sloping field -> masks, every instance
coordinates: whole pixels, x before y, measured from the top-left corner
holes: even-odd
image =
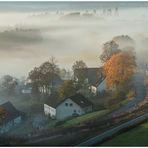
[[[148,146],[148,122],[143,124],[142,124],[122,134],[102,144],[102,146]]]

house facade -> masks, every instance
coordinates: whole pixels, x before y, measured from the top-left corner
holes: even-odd
[[[85,79],[84,82],[88,84],[89,86],[93,85],[93,86],[97,84],[99,80],[103,77],[102,67],[98,68],[94,67],[89,67],[91,68],[79,68],[74,70],[74,79],[75,81],[79,81],[79,77],[78,77],[81,72],[81,76],[82,74]]]
[[[22,119],[22,114],[8,101],[8,102],[5,103],[0,105],[0,109],[1,108],[5,110],[5,114],[3,118],[1,118],[0,123],[0,134],[2,134],[6,133],[10,130],[16,126],[21,123]]]
[[[56,108],[53,107],[46,104],[44,104],[44,111],[45,115],[50,115],[50,117],[54,119],[56,115]]]
[[[74,95],[65,99],[61,102],[59,103],[55,106],[54,107],[50,105],[46,104],[44,104],[44,110],[45,114],[50,116],[51,118],[55,118],[57,120],[63,120],[69,117],[74,116],[79,116],[87,113],[92,111],[93,109],[93,104],[82,95],[81,94],[78,94]]]
[[[74,73],[74,77],[75,81],[79,81],[78,76],[81,73],[85,78],[84,83],[87,84],[88,87],[90,91],[94,96],[98,93],[100,93],[104,91],[105,89],[106,91],[105,77],[103,72],[103,68],[102,67],[98,68],[92,67],[90,68],[83,68],[75,69]]]

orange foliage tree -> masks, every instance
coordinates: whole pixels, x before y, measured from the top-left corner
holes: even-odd
[[[134,73],[134,69],[136,65],[135,58],[134,54],[130,51],[131,52],[126,51],[122,51],[118,53],[113,55],[104,65],[103,68],[104,68],[104,72],[106,76],[106,82],[107,88],[111,89],[113,88],[117,90],[121,89],[122,88],[126,88],[127,84],[129,84],[131,78]]]

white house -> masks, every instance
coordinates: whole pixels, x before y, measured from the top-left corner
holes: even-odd
[[[0,105],[0,109],[1,107],[5,112],[4,116],[2,116],[4,117],[0,119],[0,134],[3,134],[7,132],[11,129],[17,125],[21,123],[22,119],[22,113],[19,111],[18,111],[9,101],[5,103]]]
[[[107,86],[106,85],[106,79],[105,79],[101,81],[100,84],[97,85],[97,90],[96,91],[100,93],[106,90]]]
[[[95,94],[100,93],[104,91],[105,89],[106,91],[105,77],[103,72],[103,68],[101,67],[99,68],[91,67],[89,68],[83,68],[75,69],[74,74],[74,78],[77,82],[78,81],[78,77],[79,73],[82,73],[85,77],[86,78],[84,82],[87,84],[90,91],[93,95],[97,95]]]
[[[76,94],[74,95],[69,97],[63,100],[63,101],[53,105],[52,104],[48,105],[49,104],[44,104],[44,110],[45,114],[50,116],[51,118],[55,118],[57,120],[63,120],[69,117],[77,115],[79,116],[92,111],[93,107],[93,104],[82,95],[80,94]]]

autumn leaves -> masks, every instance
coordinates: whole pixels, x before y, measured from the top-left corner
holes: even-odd
[[[124,85],[126,85],[126,83],[128,83],[131,77],[134,73],[134,69],[135,63],[133,56],[134,58],[134,56],[130,54],[127,53],[129,52],[122,51],[121,52],[114,54],[109,60],[108,59],[104,65],[104,72],[106,76],[106,81],[108,89],[109,88],[117,87],[116,88],[120,87]]]
[[[124,48],[120,49],[118,48],[120,47],[115,41],[111,41],[104,44],[103,48],[103,52],[100,58],[103,63],[104,75],[105,73],[106,79],[106,85],[108,89],[111,89],[115,91],[128,91],[129,86],[131,83],[131,79],[134,73],[134,71],[136,64],[136,60],[134,50],[134,48],[130,46],[130,47],[126,45],[126,42],[124,36],[119,36],[120,40],[124,40]],[[129,44],[129,41],[128,42]],[[123,47],[123,44],[122,45]]]

